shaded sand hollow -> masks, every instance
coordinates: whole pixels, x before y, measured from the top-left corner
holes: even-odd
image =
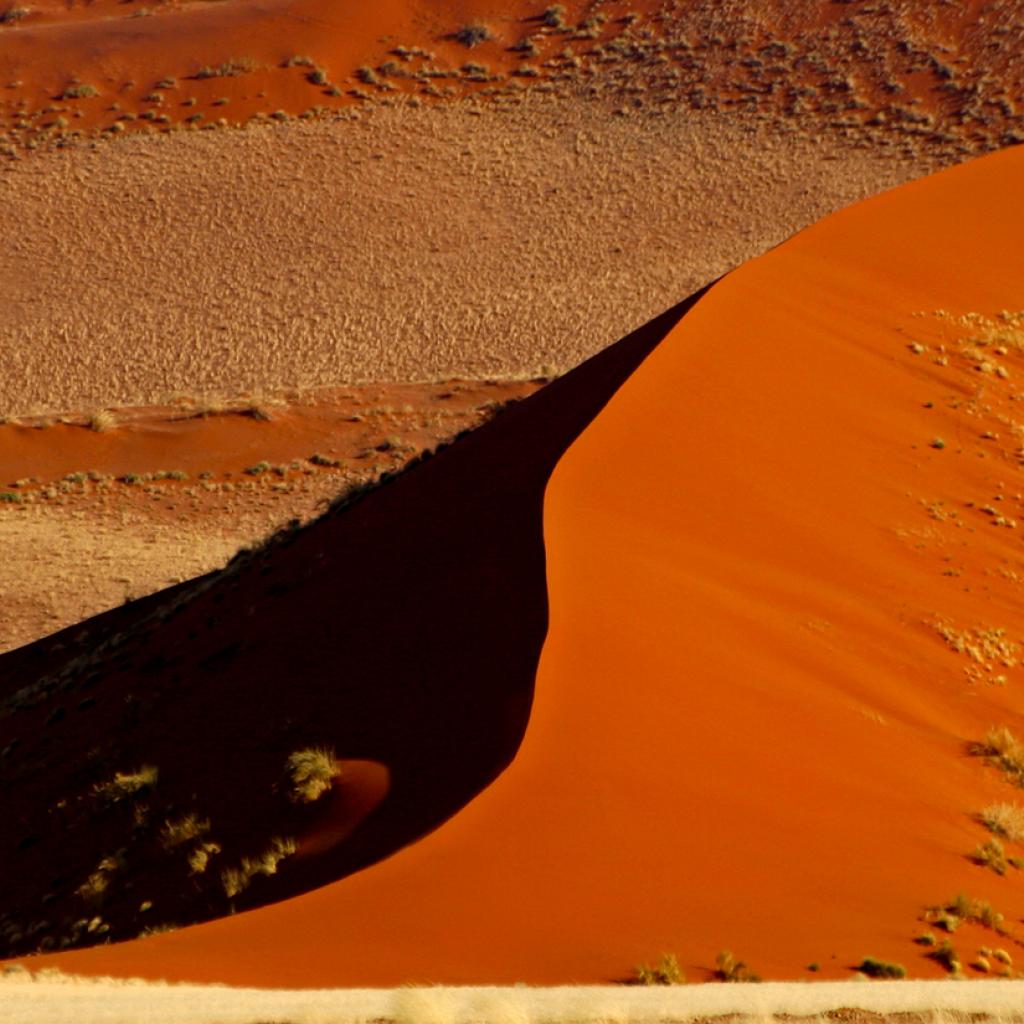
[[[944,973],[914,936],[948,937],[968,974],[982,947],[1024,956],[1024,899],[1010,864],[1002,875],[969,859],[988,835],[974,817],[987,805],[1019,799],[1006,774],[969,751],[995,723],[1020,731],[1021,502],[1016,379],[1022,369],[1021,318],[1000,312],[1020,307],[1018,243],[1024,212],[1016,201],[1024,160],[1019,149],[974,162],[838,213],[721,282],[677,325],[558,463],[543,506],[550,618],[526,740],[513,764],[484,794],[427,839],[334,886],[257,912],[132,944],[35,960],[76,971],[273,985],[607,981],[627,976],[636,962],[674,951],[692,981],[710,977],[717,951],[729,948],[765,978],[844,977],[868,955],[903,964],[915,978]],[[961,923],[945,936],[927,909],[946,905]]]

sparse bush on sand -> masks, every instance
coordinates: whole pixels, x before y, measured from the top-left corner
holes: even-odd
[[[681,969],[677,957],[673,954],[663,954],[656,965],[652,967],[645,963],[640,964],[635,968],[634,979],[636,984],[648,986],[659,985],[673,985],[684,984],[686,980],[685,975]]]
[[[60,100],[87,98],[98,96],[98,89],[91,84],[78,82],[72,82],[62,90],[58,97]]]
[[[147,765],[135,772],[127,773],[116,773],[114,778],[104,783],[97,784],[93,789],[94,795],[109,803],[116,803],[126,798],[152,789],[156,784],[158,777],[158,769],[154,766]]]
[[[280,862],[297,851],[297,845],[294,839],[289,838],[275,837],[268,848],[256,857],[243,859],[239,868],[224,869],[221,874],[222,885],[228,898],[232,898],[246,889],[254,877],[260,874],[268,876],[276,873]]]
[[[760,982],[760,978],[757,974],[750,971],[745,963],[736,959],[732,951],[724,950],[716,956],[716,964],[715,977],[719,980],[725,982]]]
[[[955,975],[962,973],[962,965],[959,955],[948,940],[944,940],[924,955],[943,966],[950,973]]]
[[[971,753],[987,758],[991,764],[1005,773],[1016,785],[1024,787],[1024,746],[1006,726],[993,726],[987,731],[983,740],[971,746]]]
[[[455,39],[468,48],[472,48],[493,38],[491,31],[486,25],[479,23],[473,23],[461,26],[455,34]]]
[[[87,422],[88,429],[98,432],[104,432],[113,428],[117,425],[117,419],[113,412],[109,410],[97,410],[90,415]]]
[[[29,15],[32,9],[26,6],[12,6],[0,12],[0,25],[12,25],[16,24]]]
[[[286,769],[291,787],[290,798],[295,802],[306,803],[315,801],[328,791],[339,772],[333,751],[321,747],[302,749],[291,754],[286,761]]]
[[[856,969],[861,973],[872,978],[901,979],[906,977],[906,969],[900,964],[889,962],[870,956],[865,956]]]
[[[251,58],[235,58],[216,65],[207,65],[199,69],[194,76],[198,79],[206,79],[220,77],[234,77],[253,72],[259,69],[260,64]]]
[[[161,843],[165,849],[172,849],[206,834],[210,828],[210,822],[206,819],[200,819],[195,813],[189,813],[179,818],[166,821],[161,832]]]
[[[970,856],[972,862],[981,866],[987,867],[999,875],[1004,875],[1009,866],[1003,845],[998,839],[993,837],[980,844]]]
[[[1024,809],[1018,805],[1009,803],[1000,803],[987,806],[979,812],[978,819],[990,832],[1013,842],[1019,842],[1024,840]]]

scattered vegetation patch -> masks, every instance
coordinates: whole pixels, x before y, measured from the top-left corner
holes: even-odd
[[[296,852],[297,845],[294,839],[289,838],[275,837],[268,848],[256,857],[243,859],[239,868],[230,868],[223,871],[220,878],[227,898],[234,898],[248,887],[253,878],[260,874],[268,876],[275,874],[281,861]]]
[[[210,820],[200,819],[195,813],[190,813],[179,818],[166,821],[161,833],[161,844],[166,849],[172,849],[205,835],[210,829]]]
[[[684,984],[686,979],[675,954],[663,954],[656,965],[652,967],[645,963],[639,964],[635,969],[633,983],[646,986]]]
[[[984,757],[994,766],[998,768],[1017,785],[1024,787],[1024,747],[1006,726],[993,726],[986,733],[983,741],[971,745],[970,752],[976,756]]]
[[[997,838],[992,838],[978,846],[970,856],[972,862],[990,869],[1000,876],[1004,875],[1009,865],[1003,845]]]
[[[286,770],[290,785],[290,796],[293,801],[303,803],[314,802],[330,789],[333,781],[340,773],[336,763],[334,752],[325,748],[317,747],[302,749],[291,754],[286,761]]]
[[[235,58],[216,65],[207,65],[199,69],[194,77],[198,79],[207,79],[221,77],[234,77],[253,72],[259,69],[261,65],[251,58]]]
[[[731,951],[723,950],[716,958],[716,969],[714,974],[717,979],[724,982],[760,982],[761,978],[755,973],[749,970],[745,963],[737,959]]]
[[[473,23],[462,26],[456,31],[454,38],[460,43],[468,48],[472,48],[493,38],[492,33],[488,26],[481,23]]]
[[[954,932],[961,922],[974,923],[993,930],[1000,934],[1006,934],[1004,923],[1004,915],[996,911],[988,901],[972,898],[960,892],[953,900],[945,904],[931,907],[926,910],[924,920],[949,933]]]
[[[1018,805],[1009,803],[1000,803],[987,806],[979,812],[978,819],[991,833],[1014,842],[1024,841],[1024,809]]]
[[[30,14],[32,9],[26,6],[12,6],[0,12],[0,25],[13,25],[18,23]]]
[[[73,82],[64,88],[57,98],[62,100],[88,98],[97,96],[99,93],[97,88],[91,84],[78,82]]]
[[[867,955],[855,969],[865,975],[872,978],[901,979],[906,977],[906,969],[900,964],[886,961]]]
[[[948,940],[944,940],[936,946],[928,951],[925,956],[941,965],[951,974],[956,975],[962,973],[962,965],[959,955]]]
[[[104,432],[113,428],[117,425],[117,419],[113,412],[109,410],[97,410],[90,415],[87,421],[88,428],[96,432]]]
[[[116,803],[126,798],[135,796],[154,788],[158,778],[158,767],[146,765],[134,772],[128,773],[116,773],[112,780],[96,785],[93,790],[95,796],[108,803]]]

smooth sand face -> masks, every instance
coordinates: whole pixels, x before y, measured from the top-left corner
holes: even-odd
[[[1019,531],[994,526],[988,503],[1019,517],[1013,416],[1020,353],[1012,347],[995,357],[1008,379],[984,368],[958,341],[969,328],[917,312],[996,313],[1021,306],[1017,255],[1024,211],[1016,201],[1024,159],[1020,149],[991,157],[882,196],[831,218],[723,281],[674,330],[563,458],[548,489],[545,513],[551,624],[538,675],[535,708],[521,753],[499,781],[437,833],[354,878],[279,906],[137,944],[56,958],[65,969],[266,984],[606,981],[626,976],[635,962],[674,950],[692,979],[707,978],[717,952],[727,947],[768,978],[844,976],[867,954],[904,964],[913,977],[942,974],[913,942],[924,910],[963,891],[1004,913],[1010,937],[966,923],[951,938],[966,967],[981,946],[1006,946],[1015,956],[1024,901],[1015,880],[971,863],[967,856],[987,835],[972,815],[1019,792],[965,748],[994,723],[1018,727],[1023,706],[1014,651],[976,661],[944,641],[942,630],[1007,630],[1006,641],[1019,642]]]

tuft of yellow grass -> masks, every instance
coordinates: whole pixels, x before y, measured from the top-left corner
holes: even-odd
[[[290,798],[295,802],[306,803],[315,801],[330,789],[334,779],[340,774],[333,750],[321,747],[312,747],[293,752],[286,761],[286,770],[291,786]]]
[[[98,797],[113,803],[155,786],[159,774],[157,766],[146,765],[136,771],[128,773],[118,773],[109,781],[95,785],[92,792]]]
[[[1024,808],[1012,803],[999,803],[987,806],[978,813],[978,820],[992,833],[1014,842],[1024,841]]]
[[[222,885],[228,898],[232,898],[246,889],[254,877],[261,874],[268,876],[275,874],[281,861],[295,853],[297,849],[297,842],[292,838],[274,837],[268,847],[255,857],[243,858],[239,867],[225,869],[221,874]]]
[[[96,432],[104,432],[117,426],[117,419],[113,412],[109,410],[98,410],[89,415],[87,422],[88,428]]]

